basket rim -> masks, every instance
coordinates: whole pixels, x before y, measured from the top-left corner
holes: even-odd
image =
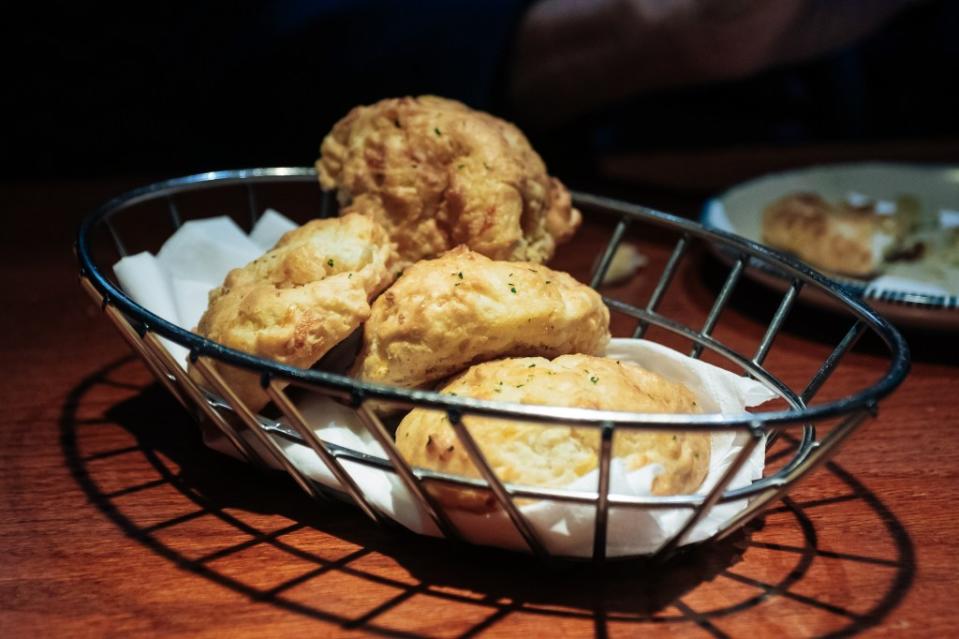
[[[874,414],[880,401],[899,386],[910,369],[909,348],[901,334],[883,317],[828,278],[788,255],[733,234],[701,226],[698,222],[636,204],[580,192],[571,192],[575,205],[606,209],[661,226],[672,227],[687,235],[730,246],[745,257],[773,263],[795,279],[814,285],[835,299],[882,339],[889,352],[889,365],[882,377],[871,385],[846,396],[815,405],[783,410],[748,412],[737,415],[681,415],[629,412],[500,402],[439,394],[435,391],[402,388],[360,381],[346,376],[318,370],[296,368],[228,348],[167,321],[136,303],[100,271],[92,256],[90,238],[92,230],[113,215],[140,202],[202,188],[212,184],[227,185],[281,180],[305,182],[317,179],[313,167],[272,167],[212,171],[164,180],[130,190],[103,203],[84,218],[78,230],[75,246],[81,277],[87,277],[108,304],[112,304],[140,324],[140,330],[149,330],[189,349],[191,360],[203,355],[262,374],[265,385],[271,377],[282,378],[299,386],[318,387],[348,400],[356,406],[369,399],[463,413],[546,422],[559,421],[597,428],[609,423],[624,428],[704,430],[751,430],[761,426],[783,427],[796,422],[818,421],[864,409]],[[704,343],[705,347],[716,352],[714,344]]]

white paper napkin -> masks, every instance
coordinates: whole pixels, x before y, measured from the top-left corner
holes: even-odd
[[[114,271],[122,288],[137,303],[155,314],[187,330],[193,330],[207,307],[209,291],[221,284],[230,270],[244,265],[257,258],[272,247],[284,233],[296,227],[295,223],[274,210],[268,208],[257,222],[249,236],[229,217],[223,216],[186,222],[165,242],[156,256],[147,252],[125,257],[114,265]],[[188,350],[168,340],[161,340],[177,361],[186,365]]]

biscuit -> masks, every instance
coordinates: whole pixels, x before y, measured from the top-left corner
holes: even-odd
[[[351,373],[358,379],[407,387],[421,387],[461,371],[475,363],[510,356],[556,356],[569,353],[602,354],[609,340],[609,312],[598,293],[568,275],[534,263],[494,261],[461,246],[436,259],[421,261],[406,269],[393,285],[374,302],[370,319],[365,325],[361,351]]]
[[[337,123],[323,141],[316,167],[323,190],[336,190],[342,212],[360,212],[382,223],[398,246],[399,255],[407,263],[435,256],[462,243],[492,259],[545,262],[553,255],[556,244],[569,239],[581,222],[581,214],[572,206],[569,192],[558,180],[549,176],[542,160],[516,126],[485,113],[475,111],[458,102],[431,96],[386,99],[370,106],[356,107]]]
[[[901,214],[879,215],[872,206],[857,207],[847,204],[833,205],[814,193],[796,193],[782,197],[768,205],[764,211],[762,221],[762,240],[770,246],[790,252],[817,268],[840,274],[863,277],[879,272],[885,258],[900,248],[915,216],[905,210]]]
[[[223,284],[210,292],[209,305],[195,330],[199,334],[228,347],[294,367],[307,368],[313,365],[330,349],[357,329],[370,316],[370,299],[393,281],[395,256],[392,245],[384,229],[374,221],[361,215],[347,215],[339,218],[315,220],[285,234],[272,249],[256,260],[229,273]],[[268,401],[268,397],[260,387],[258,375],[211,360],[218,372],[252,411],[260,410]],[[200,373],[191,367],[190,375],[202,383]]]
[[[691,390],[631,363],[584,355],[563,355],[551,361],[543,358],[519,358],[498,360],[476,365],[443,387],[441,393],[504,402],[652,413],[700,413],[700,408]],[[462,420],[497,476],[504,482],[545,487],[561,487],[598,468],[600,431],[592,428],[528,422],[481,416],[467,416]],[[709,469],[711,440],[709,434],[661,432],[617,429],[613,441],[613,456],[622,459],[629,471],[654,463],[663,468],[652,484],[653,495],[692,494],[701,484]],[[396,433],[397,449],[411,465],[469,477],[481,477],[443,411],[416,408],[403,419]],[[433,483],[429,487],[445,506],[477,512],[489,512],[498,506],[490,491],[457,488]]]

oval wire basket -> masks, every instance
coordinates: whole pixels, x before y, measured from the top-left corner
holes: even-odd
[[[233,350],[174,325],[132,301],[112,278],[104,256],[94,257],[94,237],[106,233],[119,257],[128,254],[115,220],[145,208],[162,221],[136,219],[139,230],[168,227],[171,231],[181,226],[180,203],[188,195],[244,186],[251,223],[256,220],[263,189],[290,188],[293,183],[316,183],[316,173],[310,168],[262,168],[203,173],[141,187],[106,202],[81,223],[76,245],[82,287],[93,298],[161,384],[197,419],[210,421],[243,458],[258,466],[279,465],[313,498],[333,493],[351,500],[374,521],[385,524],[390,518],[373,505],[343,465],[344,460],[395,474],[444,536],[457,540],[464,537],[424,483],[428,482],[490,491],[532,553],[550,558],[546,545],[517,504],[517,499],[545,499],[594,507],[592,559],[598,563],[607,559],[607,533],[610,508],[681,508],[691,513],[678,530],[658,545],[652,556],[660,559],[675,551],[693,528],[714,506],[748,498],[748,505],[718,527],[710,539],[721,539],[747,523],[788,492],[802,476],[824,463],[866,418],[877,415],[878,401],[894,390],[909,371],[908,347],[898,332],[874,311],[822,275],[790,257],[735,235],[705,228],[688,220],[644,207],[584,193],[573,193],[575,206],[614,217],[616,225],[591,275],[591,286],[598,288],[628,228],[652,224],[680,236],[649,298],[640,304],[604,296],[607,307],[638,322],[632,337],[641,338],[652,325],[691,341],[694,359],[709,349],[737,370],[763,383],[789,405],[787,409],[727,415],[646,414],[551,406],[510,404],[367,383],[321,370],[298,369]],[[577,491],[503,483],[493,470],[463,422],[471,415],[571,424],[600,430],[598,490]],[[748,442],[707,494],[642,497],[610,494],[610,468],[614,432],[624,429],[748,433]],[[802,389],[792,388],[763,366],[775,338],[804,285],[835,299],[853,323]],[[446,411],[454,431],[483,478],[475,479],[411,467],[397,451],[389,430],[372,406],[382,402],[401,407],[426,407]],[[771,266],[790,282],[754,354],[740,353],[712,335],[744,269]],[[695,329],[657,310],[693,241],[709,242],[737,255],[702,327]],[[386,453],[386,458],[321,440],[308,425],[278,380],[334,398],[354,408],[365,427]],[[848,351],[869,330],[888,348],[887,368],[876,383],[834,400],[810,405]],[[205,357],[260,373],[263,387],[287,423],[252,413],[237,397]],[[738,489],[728,486],[757,444],[771,441],[788,428],[799,430],[791,457],[775,471]],[[308,445],[337,480],[342,491],[323,486],[297,468],[271,435]],[[166,338],[189,349],[191,362],[207,382],[209,390],[195,383],[157,338]],[[838,420],[826,434],[817,438],[816,423]],[[322,216],[330,213],[332,198],[322,198]]]

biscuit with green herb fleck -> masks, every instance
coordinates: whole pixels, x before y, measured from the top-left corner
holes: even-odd
[[[363,380],[419,388],[461,371],[473,364],[503,357],[524,356],[554,357],[570,353],[603,354],[610,338],[608,310],[599,294],[569,275],[534,263],[495,261],[461,246],[434,260],[423,260],[409,267],[397,281],[373,303],[371,316],[364,327],[363,346],[351,374]]]
[[[354,214],[338,218],[315,220],[285,234],[271,250],[245,266],[231,271],[222,285],[210,291],[208,307],[200,320],[195,332],[228,347],[295,367],[309,368],[333,347],[357,329],[370,313],[370,300],[393,281],[395,253],[386,231],[373,220]],[[268,397],[260,386],[257,374],[212,361],[213,365],[250,409],[256,411],[268,403]],[[203,384],[201,373],[191,367],[190,376]]]
[[[701,413],[695,395],[683,385],[646,370],[632,363],[584,355],[563,355],[551,361],[544,358],[512,358],[477,364],[445,385],[440,393],[505,402],[648,413]],[[463,422],[498,477],[505,482],[545,487],[563,487],[597,468],[600,442],[598,429],[566,424],[552,424],[479,416],[465,416]],[[613,457],[622,459],[629,471],[657,463],[662,469],[652,484],[653,495],[687,494],[697,491],[709,469],[711,440],[709,433],[695,433],[630,430],[617,428],[613,442]],[[417,407],[403,419],[396,433],[397,449],[414,466],[469,477],[481,477],[451,426],[445,412]],[[498,506],[489,491],[434,485],[430,488],[444,505],[476,512],[489,512]]]
[[[435,256],[462,243],[494,259],[546,262],[554,253],[557,245],[569,239],[581,223],[581,213],[572,206],[570,194],[559,180],[549,175],[543,161],[520,130],[510,123],[455,101],[433,96],[389,98],[375,104],[353,108],[323,140],[316,167],[323,190],[335,190],[343,212],[360,212],[382,223],[396,243],[402,259],[408,263]]]

